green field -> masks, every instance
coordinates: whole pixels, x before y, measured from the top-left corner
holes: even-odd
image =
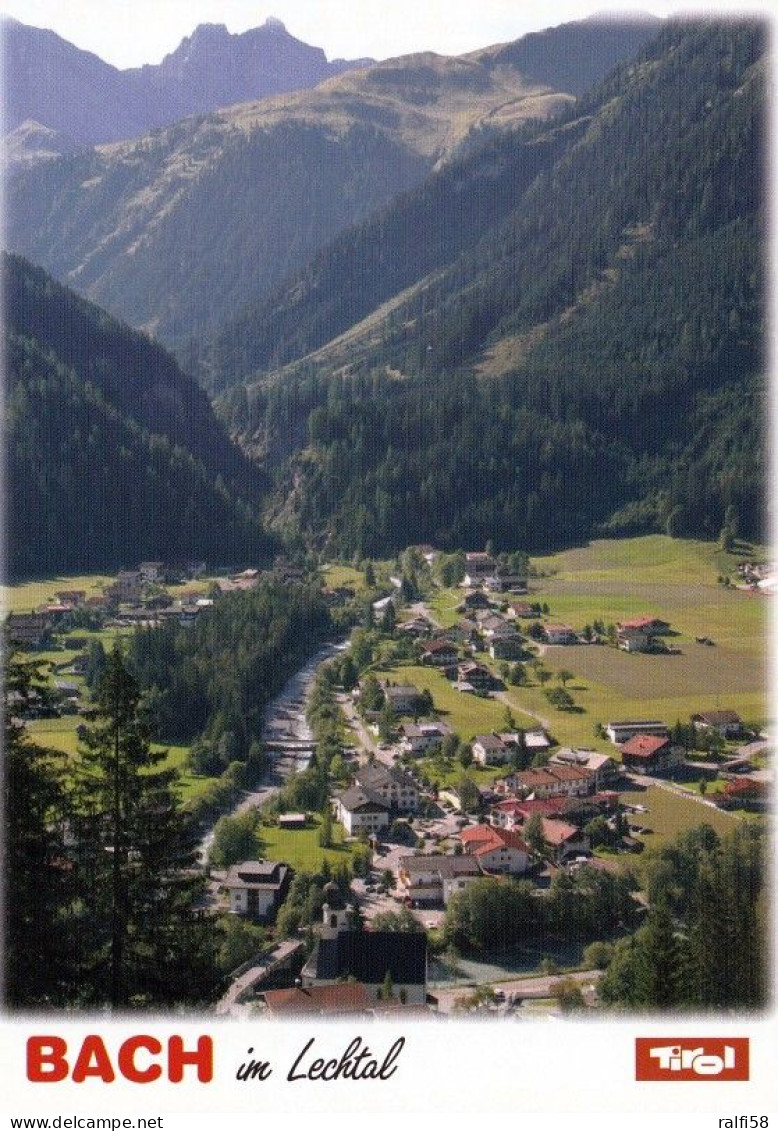
[[[505,704],[493,698],[483,698],[470,694],[457,691],[441,672],[426,666],[402,665],[376,672],[378,678],[387,673],[393,681],[412,684],[420,690],[429,690],[432,695],[436,714],[456,731],[463,739],[468,740],[478,734],[505,730]],[[530,729],[536,722],[530,716],[517,717],[518,724]]]
[[[77,756],[78,748],[77,726],[85,721],[80,716],[74,715],[67,715],[59,718],[31,720],[27,725],[27,731],[32,741],[42,746],[63,752],[71,758]],[[188,747],[184,745],[153,744],[152,748],[156,750],[167,750],[168,758],[159,768],[176,768],[180,774],[178,786],[183,801],[198,798],[217,778],[195,776],[187,772]]]
[[[332,847],[322,848],[318,842],[320,820],[314,817],[314,822],[304,829],[290,830],[265,825],[261,826],[259,834],[260,844],[260,851],[264,857],[290,864],[295,870],[314,873],[319,871],[325,858],[333,867],[344,862],[350,862],[353,854],[353,844],[345,843],[344,828],[339,824],[333,821],[332,830]]]
[[[680,796],[666,787],[651,786],[644,790],[627,791],[621,794],[621,801],[627,804],[638,804],[646,806],[647,812],[630,815],[630,822],[652,829],[651,833],[635,837],[644,842],[647,850],[652,847],[658,847],[684,830],[702,824],[709,824],[720,836],[731,831],[736,821],[741,818],[739,814],[720,810],[693,798]]]
[[[352,567],[338,564],[324,565],[321,571],[323,580],[329,588],[348,587],[352,588],[358,593],[365,589],[364,573]]]
[[[722,552],[715,543],[689,539],[676,539],[657,534],[633,538],[610,540],[596,540],[586,545],[544,557],[532,557],[533,567],[561,579],[590,580],[627,580],[640,584],[655,583],[666,584],[697,582],[706,585],[715,582],[718,574],[734,575],[737,561],[748,559],[764,560],[767,552],[763,547],[742,544],[732,553]]]
[[[0,599],[3,611],[20,612],[31,612],[39,606],[55,600],[57,591],[68,590],[85,590],[87,597],[101,595],[104,587],[114,581],[114,577],[106,575],[85,575],[81,576],[62,576],[51,579],[44,579],[26,582],[15,585],[0,587]]]
[[[435,621],[443,627],[449,628],[462,619],[462,614],[456,611],[456,607],[463,602],[463,592],[455,589],[442,589],[435,592],[427,604]]]
[[[746,553],[724,554],[715,544],[653,536],[617,541],[602,541],[533,561],[534,566],[548,575],[530,581],[530,600],[549,603],[551,621],[563,621],[578,630],[598,619],[607,624],[638,615],[656,615],[668,621],[676,635],[666,638],[680,655],[628,654],[607,645],[546,646],[541,649],[544,666],[554,673],[566,668],[576,674],[568,688],[580,710],[565,713],[550,706],[539,685],[507,689],[506,698],[516,711],[524,710],[544,720],[560,743],[611,749],[609,742],[594,738],[594,724],[618,718],[653,717],[672,724],[698,711],[719,707],[737,710],[748,725],[763,726],[768,720],[766,681],[767,604],[765,597],[718,584],[719,573],[735,577],[735,565]],[[431,605],[435,614],[447,612],[460,597],[455,589],[438,593]],[[709,636],[715,643],[712,647],[696,643],[695,636]]]

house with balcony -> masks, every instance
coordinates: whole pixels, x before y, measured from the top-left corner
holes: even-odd
[[[530,860],[530,849],[522,838],[514,831],[487,824],[480,824],[474,827],[464,829],[459,836],[465,853],[474,857],[485,872],[519,875],[527,871]]]
[[[482,877],[484,873],[477,858],[469,854],[451,855],[435,854],[402,857],[399,861],[398,870],[399,886],[404,895],[413,905],[421,907],[447,906],[452,896],[462,891],[475,880]]]

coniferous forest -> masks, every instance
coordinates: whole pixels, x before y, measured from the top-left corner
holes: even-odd
[[[217,412],[243,455],[213,420],[205,397],[167,354],[13,258],[6,265],[10,475],[18,485],[9,515],[13,574],[123,564],[130,545],[149,555],[188,552],[237,560],[269,553],[269,536],[342,555],[386,555],[417,539],[450,548],[492,540],[502,548],[549,549],[591,536],[653,532],[713,538],[725,532],[764,537],[764,241],[765,27],[754,21],[681,21],[667,24],[637,52],[552,118],[497,132],[482,124],[440,169],[325,245],[308,264],[260,300],[234,295],[232,313],[180,351],[185,365],[219,395]],[[110,499],[123,498],[122,527],[110,515]]]
[[[339,553],[380,554],[401,548],[403,535],[452,547],[486,540],[538,550],[601,533],[621,534],[665,530],[672,534],[715,538],[726,525],[751,538],[764,533],[764,152],[764,31],[758,25],[671,24],[637,57],[576,103],[561,124],[486,143],[483,167],[471,156],[373,221],[343,236],[277,295],[239,324],[237,368],[267,370],[221,397],[220,412],[234,434],[276,471],[273,516]],[[405,208],[407,245],[424,247],[429,263],[416,251],[397,257],[418,281],[340,338],[354,301],[332,284],[336,273],[354,280],[344,263],[372,261],[376,304],[388,299],[380,284],[391,278],[396,246],[384,233],[398,229]],[[425,194],[434,202],[450,188],[458,207],[451,206],[452,240],[415,240]],[[482,200],[486,168],[498,222],[469,246],[464,199]],[[501,194],[500,169],[521,196],[517,204]],[[358,316],[364,315],[370,287],[360,289]]]

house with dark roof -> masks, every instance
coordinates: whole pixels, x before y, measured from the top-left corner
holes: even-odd
[[[463,602],[457,606],[457,611],[462,612],[466,612],[479,609],[483,610],[490,609],[494,607],[486,594],[479,590],[476,590],[465,595]]]
[[[333,796],[333,808],[336,819],[342,823],[348,835],[357,835],[362,829],[372,835],[390,824],[390,805],[376,791],[355,785]]]
[[[426,647],[422,653],[421,660],[422,664],[428,665],[445,667],[456,663],[458,658],[458,649],[454,644],[447,640],[434,640]]]
[[[229,895],[231,912],[266,922],[272,921],[280,905],[287,893],[291,877],[291,871],[288,865],[268,860],[261,859],[253,861],[247,861],[231,866],[222,882],[222,887],[226,889]]]
[[[718,733],[722,738],[737,737],[742,733],[743,726],[742,720],[738,713],[730,709],[716,709],[695,714],[691,716],[691,721],[696,730],[711,733]]]
[[[18,646],[36,649],[44,646],[50,641],[52,626],[52,619],[48,616],[36,613],[12,613],[8,615],[6,622],[6,628],[9,641]]]
[[[371,1001],[377,1001],[388,976],[391,980],[393,994],[405,1004],[425,1005],[427,989],[427,938],[425,932],[376,931],[347,929],[324,934],[319,938],[309,959],[301,972],[302,989],[335,985],[351,978],[364,986]]]
[[[377,761],[358,768],[355,772],[355,785],[378,796],[391,810],[405,813],[417,811],[419,802],[419,787],[410,775],[394,767],[389,767]]]
[[[462,585],[468,588],[478,587],[487,577],[495,575],[496,562],[490,555],[484,552],[467,552],[465,556],[465,573]]]
[[[491,671],[485,666],[473,661],[468,661],[458,665],[456,676],[456,686],[458,690],[484,692],[492,690],[495,684],[495,679]]]

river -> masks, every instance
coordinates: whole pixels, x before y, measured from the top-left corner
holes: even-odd
[[[268,756],[269,765],[262,778],[253,789],[242,792],[239,799],[227,815],[233,816],[247,809],[261,805],[281,789],[293,772],[305,769],[310,763],[315,743],[305,716],[306,706],[318,668],[325,662],[347,647],[347,642],[326,644],[301,668],[289,680],[267,706],[261,740],[267,744],[293,743],[295,749],[291,751],[269,749]],[[199,862],[205,866],[214,835],[214,827],[211,827],[199,844],[197,852]]]

